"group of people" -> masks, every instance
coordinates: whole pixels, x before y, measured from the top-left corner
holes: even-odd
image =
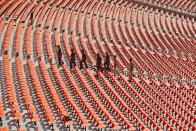
[[[96,60],[96,65],[95,65],[98,71],[101,71],[103,74],[103,69],[105,68],[106,70],[110,70],[110,56],[106,51],[106,54],[104,64],[104,68],[102,66],[102,58],[99,53],[97,53]],[[84,68],[88,68],[88,67],[86,59],[86,55],[84,51],[85,50],[81,50],[82,59],[80,61],[80,69],[83,69],[83,65],[86,67]],[[75,53],[73,49],[71,49],[70,67],[70,69],[71,69],[76,66],[76,60],[75,56],[76,57]],[[58,52],[57,50],[58,58],[59,66],[63,64],[62,59],[62,52],[60,46],[58,46]],[[130,65],[129,70],[131,76],[133,76],[134,66],[133,60],[130,57],[129,61]],[[115,54],[113,58],[114,65],[113,72],[114,72],[114,76],[116,75],[117,71],[117,63],[118,65],[117,59]]]
[[[102,63],[102,59],[99,53],[97,53],[96,64],[97,70],[103,72]],[[110,70],[110,65],[109,67],[110,63],[110,57],[108,53],[106,51],[106,57],[104,63],[104,65],[105,69]]]

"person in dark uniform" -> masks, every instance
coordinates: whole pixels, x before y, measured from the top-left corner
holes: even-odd
[[[58,47],[58,57],[59,67],[62,63],[62,52],[59,44]]]
[[[3,126],[3,121],[1,116],[0,119],[0,127]]]
[[[108,70],[111,69],[109,67],[110,61],[110,57],[108,53],[106,51],[106,58],[104,63],[104,67]]]
[[[102,72],[103,74],[102,65],[102,59],[99,54],[98,52],[97,54],[97,61],[96,62],[97,70]]]
[[[80,62],[80,69],[84,68],[83,67],[83,63],[84,63],[86,68],[88,68],[86,60],[86,55],[84,51],[85,50],[80,51],[82,52],[82,60]]]
[[[18,118],[16,122],[18,127],[20,127],[20,122]]]
[[[31,26],[33,23],[33,13],[32,11],[30,15],[31,21]]]
[[[70,65],[70,69],[72,69],[73,64],[75,68],[76,65],[75,60],[75,54],[72,48],[71,50],[71,54]]]

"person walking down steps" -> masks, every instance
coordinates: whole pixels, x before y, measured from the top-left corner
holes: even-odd
[[[103,74],[102,63],[102,59],[99,54],[100,53],[97,53],[97,57],[96,64],[97,70],[102,72]]]
[[[75,54],[73,49],[71,49],[71,54],[70,65],[70,69],[72,69],[73,64],[75,68],[76,64],[75,59]]]
[[[59,44],[57,50],[58,48],[58,61],[60,67],[62,64],[62,52],[60,46]]]
[[[86,55],[84,51],[85,50],[80,51],[82,52],[82,60],[80,62],[80,69],[84,68],[83,67],[83,62],[85,66],[87,69],[88,67],[86,60]]]
[[[104,67],[108,70],[111,68],[109,66],[110,62],[110,57],[108,53],[106,51],[106,58],[104,63]]]

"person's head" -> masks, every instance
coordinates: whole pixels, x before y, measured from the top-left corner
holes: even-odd
[[[72,54],[74,50],[72,48],[71,50]]]
[[[116,55],[114,55],[114,59],[116,59]]]
[[[132,58],[130,58],[129,61],[132,62]]]
[[[108,54],[109,53],[105,52],[106,56],[108,56]]]
[[[81,53],[84,54],[84,50],[81,50]]]
[[[16,55],[17,58],[19,56],[19,52],[17,52]]]
[[[99,56],[99,53],[97,53],[97,56]]]

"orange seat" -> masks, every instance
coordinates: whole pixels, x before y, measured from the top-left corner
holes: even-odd
[[[6,127],[2,127],[4,128],[0,128],[0,131],[8,131],[10,130]]]

